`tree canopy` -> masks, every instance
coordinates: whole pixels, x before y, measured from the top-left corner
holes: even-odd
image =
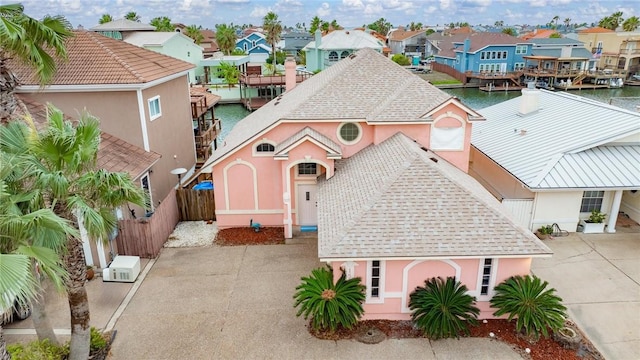
[[[281,33],[283,28],[281,22],[278,18],[278,15],[273,12],[269,12],[264,16],[263,21],[263,28],[266,33],[266,42],[271,45],[272,50],[271,53],[273,57],[276,52],[276,45],[280,40]]]
[[[113,17],[110,14],[106,13],[108,14],[103,14],[99,20],[99,24],[103,24],[108,23],[113,21]]]
[[[150,25],[156,27],[156,31],[161,32],[169,32],[174,31],[174,28],[169,17],[163,16],[161,17],[156,17],[151,20]]]
[[[226,24],[216,24],[216,40],[219,48],[225,55],[230,55],[232,50],[235,48],[236,40],[236,35],[234,27]]]
[[[195,44],[200,44],[204,39],[204,37],[201,32],[202,28],[201,26],[193,25],[188,25],[184,30],[183,34],[194,40]]]
[[[130,11],[123,17],[126,19],[131,21],[140,22],[140,16],[134,11]]]

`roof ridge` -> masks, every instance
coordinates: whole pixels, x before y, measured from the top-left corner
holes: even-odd
[[[401,86],[396,87],[394,94],[390,94],[386,97],[384,101],[380,102],[367,117],[366,120],[369,121],[373,118],[380,114],[387,106],[387,105],[396,100],[403,90],[413,83],[417,80],[424,81],[420,78],[411,76],[404,79]],[[408,70],[403,68],[402,70],[410,73]]]
[[[147,82],[146,79],[137,72],[133,70],[131,66],[119,56],[109,47],[100,39],[95,36],[93,32],[87,32],[90,38],[112,58],[127,70],[131,74],[143,83]]]

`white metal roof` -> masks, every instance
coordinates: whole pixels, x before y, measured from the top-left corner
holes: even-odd
[[[640,159],[640,142],[614,144],[614,141],[640,133],[640,113],[634,112],[565,92],[551,92],[544,90],[536,90],[539,97],[539,110],[523,116],[519,113],[522,96],[479,110],[487,120],[473,125],[472,145],[532,189],[593,188],[640,188],[640,176],[638,170]]]
[[[371,145],[346,160],[336,161],[335,174],[331,179],[320,181],[318,189],[318,252],[321,259],[401,257],[414,257],[545,256],[551,254],[551,250],[526,229],[516,223],[497,200],[473,178],[430,151],[425,151],[410,138],[401,133],[397,134],[377,145]]]
[[[183,34],[179,32],[158,32],[154,31],[152,32],[138,32],[128,35],[123,41],[140,47],[149,46],[161,46],[171,39],[175,37],[181,37],[191,43],[195,46],[197,46],[192,39]]]
[[[327,50],[345,50],[367,48],[371,48],[380,51],[384,48],[385,44],[374,36],[361,30],[334,30],[321,38],[321,42],[319,45],[313,40],[302,49],[312,49],[317,48]]]

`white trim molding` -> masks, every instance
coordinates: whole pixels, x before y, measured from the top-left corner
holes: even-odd
[[[149,140],[146,121],[146,115],[144,107],[144,101],[143,99],[142,90],[137,90],[136,92],[138,104],[138,108],[142,134],[143,146],[145,151],[151,151],[150,149]]]
[[[356,144],[362,139],[363,135],[363,129],[361,125],[357,122],[343,122],[337,126],[336,130],[336,134],[337,138],[342,144],[347,145],[352,145]],[[342,138],[341,133],[340,134],[342,127],[343,127],[348,124],[351,124],[355,125],[358,129],[358,135],[354,140],[350,141],[348,141]]]
[[[385,297],[385,275],[386,261],[382,260],[367,260],[366,279],[365,285],[366,289],[366,297],[365,304],[383,304]],[[378,297],[372,297],[371,292],[372,269],[372,265],[373,261],[379,261],[379,276]]]
[[[498,271],[499,259],[497,258],[489,258],[479,259],[476,287],[475,291],[468,291],[469,295],[476,297],[477,301],[489,301],[493,297],[495,293],[494,289],[496,280],[496,275]],[[490,278],[488,286],[488,292],[486,295],[482,295],[481,292],[483,273],[484,267],[484,261],[487,259],[492,259],[491,267]]]
[[[343,263],[342,263],[340,267],[345,273],[346,279],[348,280],[354,278],[355,272],[355,266],[359,266],[360,265],[356,262],[351,261],[347,261]]]
[[[432,260],[415,260],[404,267],[403,272],[402,281],[403,281],[402,285],[401,310],[402,313],[410,313],[411,311],[408,306],[409,291],[408,286],[408,275],[410,270],[414,267],[424,262]],[[442,259],[438,260],[434,260],[446,263],[450,266],[455,270],[455,277],[458,281],[461,277],[461,268],[458,264],[453,261],[449,259]]]
[[[252,163],[245,161],[238,157],[236,160],[226,165],[223,169],[224,190],[225,196],[225,204],[226,210],[230,210],[229,191],[229,183],[228,170],[232,167],[236,165],[244,165],[248,167],[252,171],[253,183],[254,205],[254,209],[257,210],[259,209],[258,198],[258,190],[257,175],[257,171],[255,167]]]
[[[147,105],[150,117],[150,121],[154,121],[162,116],[162,107],[160,97],[161,96],[157,95],[148,99],[147,100]],[[152,114],[152,103],[154,102],[157,101],[158,107],[158,113],[156,114]]]
[[[255,157],[273,157],[274,155],[275,148],[277,145],[277,143],[273,141],[264,138],[252,144],[252,156]],[[274,147],[274,151],[268,152],[258,152],[256,147],[262,144],[269,144],[273,146]]]

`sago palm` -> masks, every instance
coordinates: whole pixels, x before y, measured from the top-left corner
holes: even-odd
[[[295,302],[294,307],[300,307],[297,316],[303,315],[305,319],[311,318],[312,327],[317,330],[326,330],[335,331],[340,326],[347,328],[352,328],[364,312],[362,305],[365,299],[365,286],[361,284],[361,278],[346,279],[344,272],[334,285],[333,278],[333,270],[325,268],[319,268],[312,271],[311,277],[302,277],[302,284],[296,287],[296,292],[294,296]]]
[[[467,287],[452,277],[443,278],[439,277],[425,280],[425,286],[416,288],[410,295],[409,307],[412,311],[411,317],[416,326],[422,330],[429,337],[435,339],[441,338],[458,337],[461,331],[469,335],[469,325],[476,325],[479,309],[474,306],[475,298],[467,293]]]
[[[542,333],[545,337],[549,336],[548,329],[557,330],[564,325],[566,308],[562,303],[562,299],[555,294],[555,288],[547,289],[548,282],[542,280],[537,277],[528,275],[526,276],[514,276],[506,280],[495,287],[495,294],[490,301],[492,307],[496,308],[495,316],[501,316],[507,314],[509,322],[516,317],[516,331],[523,331],[529,336],[533,335],[537,337]]]

